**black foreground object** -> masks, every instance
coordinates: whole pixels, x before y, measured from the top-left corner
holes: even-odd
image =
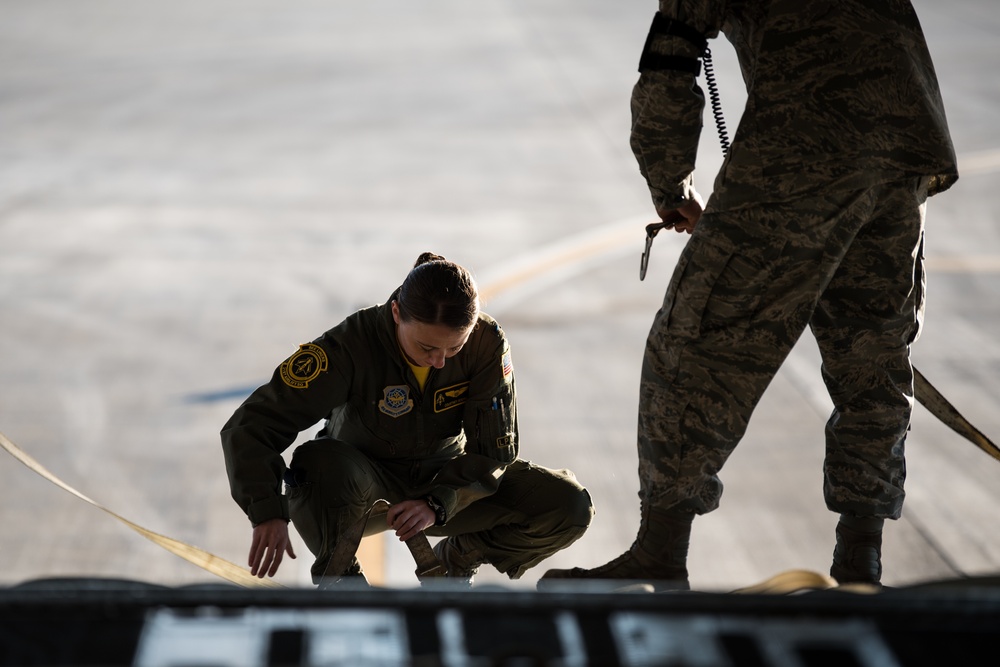
[[[786,595],[685,592],[669,593],[621,593],[589,585],[573,591],[546,593],[486,587],[475,589],[380,589],[321,591],[313,589],[246,589],[223,583],[173,588],[133,581],[101,579],[42,579],[0,589],[0,665],[204,665],[252,667],[259,665],[448,665],[476,667],[483,665],[681,665],[811,667],[830,665],[883,667],[936,664],[987,665],[1000,623],[1000,577],[939,582],[872,593],[818,590]]]

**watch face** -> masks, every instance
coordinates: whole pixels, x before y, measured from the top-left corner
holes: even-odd
[[[443,525],[445,521],[445,512],[444,507],[437,502],[432,496],[427,496],[425,499],[428,505],[434,512],[436,516],[436,525]]]

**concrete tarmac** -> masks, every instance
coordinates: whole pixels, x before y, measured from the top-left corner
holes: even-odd
[[[243,565],[251,527],[229,494],[217,432],[236,407],[290,353],[359,307],[385,300],[422,250],[432,250],[472,268],[511,341],[518,389],[523,456],[547,466],[572,468],[595,498],[598,514],[585,537],[514,583],[485,567],[477,583],[530,588],[547,567],[597,566],[630,546],[638,524],[635,431],[639,365],[645,336],[686,236],[660,235],[646,281],[637,278],[644,224],[655,216],[628,145],[629,99],[639,53],[657,3],[646,0],[515,0],[334,3],[209,0],[135,3],[124,0],[0,0],[0,370],[0,431],[57,476],[108,509],[145,527]],[[1000,437],[1000,300],[1000,94],[994,65],[1000,61],[1000,18],[993,0],[915,1],[937,66],[963,174],[957,185],[928,205],[929,296],[926,329],[913,351],[914,362],[969,419],[994,439]],[[828,571],[836,516],[825,509],[821,491],[824,423],[831,408],[820,378],[817,347],[807,333],[769,388],[740,446],[723,471],[723,506],[695,523],[690,562],[692,585],[703,590],[732,590],[791,568]],[[903,517],[885,528],[885,582],[894,586],[1000,571],[1000,465],[917,407],[908,447],[908,495]],[[0,584],[49,577],[119,577],[175,585],[214,581],[214,577],[138,535],[127,526],[0,453]],[[379,584],[416,586],[406,548],[386,536],[368,544],[367,568]],[[713,48],[730,133],[738,123],[743,88],[731,47],[721,39]],[[707,114],[696,184],[707,196],[721,159],[717,137]],[[287,586],[308,585],[309,554],[295,535],[298,560],[284,563],[275,580]]]

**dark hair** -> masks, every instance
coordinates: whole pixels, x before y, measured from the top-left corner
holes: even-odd
[[[441,325],[458,330],[463,330],[475,325],[479,312],[478,289],[472,276],[465,268],[434,253],[424,252],[418,258],[400,288],[396,299],[400,316],[403,321],[414,321],[434,325]]]

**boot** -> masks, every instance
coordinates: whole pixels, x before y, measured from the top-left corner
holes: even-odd
[[[604,565],[593,568],[551,569],[542,576],[538,583],[539,590],[575,580],[625,580],[650,582],[655,591],[690,590],[686,564],[693,513],[672,512],[643,507],[641,521],[637,537],[628,551]]]
[[[830,574],[839,584],[860,583],[879,585],[882,572],[881,559],[882,519],[853,517],[848,515],[842,515],[836,529],[836,542]]]
[[[434,553],[448,571],[447,577],[459,585],[471,588],[473,579],[480,565],[484,564],[487,560],[476,549],[467,547],[465,551],[459,544],[460,537],[449,537],[438,542],[433,548]]]
[[[327,577],[316,574],[317,569],[314,564],[312,579],[314,583],[318,585],[318,590],[328,590],[335,587],[352,588],[366,588],[370,586],[364,574],[359,561],[355,557],[345,571],[338,577]],[[325,563],[323,567],[319,572],[325,571]]]

